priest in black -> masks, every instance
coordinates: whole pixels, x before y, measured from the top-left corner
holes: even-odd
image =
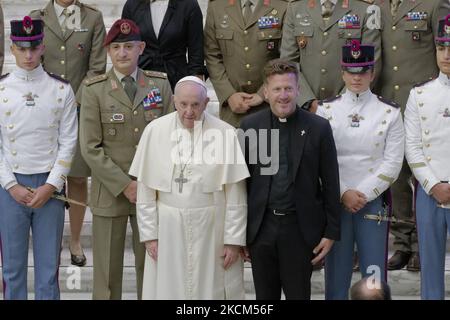
[[[328,121],[299,108],[296,104],[298,93],[298,70],[295,64],[282,59],[269,61],[264,70],[264,94],[271,107],[246,117],[241,124],[241,139],[250,173],[247,184],[248,199],[247,250],[246,254],[251,261],[256,294],[256,299],[280,299],[282,290],[287,299],[310,299],[311,276],[313,264],[319,263],[330,250],[335,240],[339,240],[340,234],[339,214],[340,210],[339,176],[336,151],[331,128]]]

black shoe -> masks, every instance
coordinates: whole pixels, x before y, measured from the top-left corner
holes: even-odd
[[[412,254],[407,265],[407,270],[412,272],[416,272],[420,271],[420,258],[418,253],[416,252]]]
[[[71,264],[77,266],[82,267],[86,265],[87,260],[85,254],[84,256],[84,252],[82,255],[75,255],[71,253]]]
[[[411,253],[407,253],[397,250],[391,258],[389,259],[388,264],[388,270],[399,270],[406,266],[411,256]]]

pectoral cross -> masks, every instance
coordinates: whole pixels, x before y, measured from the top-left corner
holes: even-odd
[[[180,173],[179,177],[175,179],[175,182],[178,183],[179,187],[179,193],[182,193],[183,188],[183,184],[188,182],[188,179],[184,177],[183,171],[180,171]]]

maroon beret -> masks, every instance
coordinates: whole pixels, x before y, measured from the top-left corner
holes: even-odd
[[[115,21],[108,33],[104,41],[103,45],[106,46],[113,42],[141,41],[140,31],[138,26],[132,20],[126,19],[120,19]]]

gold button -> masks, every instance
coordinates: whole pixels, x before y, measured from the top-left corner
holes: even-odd
[[[419,105],[418,103],[419,107],[423,107],[424,103],[419,103]]]
[[[427,117],[423,116],[421,116],[421,118],[423,121],[427,120]]]
[[[0,91],[2,91],[6,88],[4,86],[0,86]]]
[[[394,66],[393,69],[394,71],[398,71],[399,67],[398,69],[398,66]]]
[[[11,123],[8,127],[9,129],[13,129],[14,127],[13,123],[12,125]]]
[[[11,114],[10,110],[9,112],[8,110],[5,114],[7,115],[5,116],[10,116]]]
[[[397,48],[394,44],[394,46],[392,46],[392,50],[395,51],[397,50]]]
[[[431,157],[429,156],[425,159],[427,159],[427,161],[431,161]]]
[[[425,146],[428,148],[431,146],[428,142]]]
[[[399,85],[395,85],[394,88],[397,92],[400,88]]]
[[[272,37],[272,35],[270,35],[267,37],[271,39]]]
[[[247,65],[245,66],[248,70],[250,68],[250,64],[246,64]]]
[[[249,47],[245,46],[247,47],[244,47],[244,50],[247,51],[249,50]]]
[[[330,109],[330,105],[328,104],[326,105],[325,106],[326,109]]]
[[[368,171],[372,173],[373,172],[373,168],[370,168]]]
[[[62,98],[58,98],[57,101],[59,103],[63,102],[62,101]]]
[[[6,99],[5,97],[3,100],[4,103],[7,103],[8,101],[7,97]]]
[[[324,50],[320,53],[324,56],[327,54],[326,50]]]
[[[394,30],[396,30],[396,26],[392,26],[392,30],[396,31]]]
[[[427,135],[431,132],[429,130],[425,130],[424,134],[425,133]]]
[[[248,33],[248,31],[246,30],[244,30],[244,34],[247,35]]]
[[[64,79],[65,77],[65,75],[64,74],[59,75],[62,76],[60,77]]]
[[[139,132],[139,128],[135,128],[134,131],[134,132],[138,133],[136,132]]]
[[[386,120],[383,120],[382,123],[384,125],[387,123]]]
[[[422,92],[421,88],[420,90],[419,88],[417,91],[418,94],[421,94]]]
[[[417,29],[418,28],[417,25],[413,25],[415,26],[412,28]]]
[[[55,151],[51,150],[50,149],[49,154],[53,154],[54,152]]]
[[[249,80],[248,82],[247,80],[247,85],[251,85],[252,83],[253,82]]]
[[[380,143],[376,143],[375,146],[378,147],[380,146]]]
[[[14,169],[18,169],[19,166],[16,164],[14,165]]]
[[[321,73],[324,74],[326,73],[326,69],[321,69]]]
[[[17,151],[14,150],[11,152],[13,156],[16,156],[17,155]]]
[[[391,109],[387,109],[386,111],[387,113],[391,113]]]
[[[347,34],[349,38],[350,37],[353,35],[350,33]]]
[[[138,111],[136,109],[133,113],[133,115],[137,115],[138,113]]]
[[[66,61],[62,60],[59,62],[63,65],[66,63],[64,62]]]
[[[10,140],[9,138],[10,142],[13,142],[11,143],[15,142],[15,138],[10,138]]]
[[[328,36],[328,32],[324,32],[323,34],[324,36]]]
[[[325,91],[325,88],[321,87],[323,88],[320,88],[321,91]]]
[[[383,135],[383,131],[381,131],[377,134],[382,135]]]
[[[60,88],[61,90],[64,89],[64,85],[61,85]]]
[[[302,30],[301,34],[304,35],[304,32]]]
[[[332,116],[330,116],[327,118],[330,122],[332,120]]]
[[[66,50],[65,49],[65,46],[61,46],[60,49],[62,51]]]

